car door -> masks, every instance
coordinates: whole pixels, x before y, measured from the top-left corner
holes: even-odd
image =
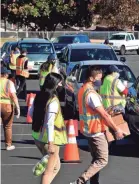
[[[131,43],[132,47],[133,50],[138,49],[138,42],[139,41],[135,40],[135,38],[133,34],[130,34],[131,39]]]
[[[67,99],[71,104],[75,104],[74,105],[72,105],[76,107],[77,101],[78,85],[77,78],[79,67],[78,63],[73,69],[70,74],[67,78],[66,82],[67,92]]]
[[[76,78],[78,71],[79,65],[75,65],[73,69],[67,78],[66,81],[67,86],[70,91],[74,93],[76,82]]]
[[[64,50],[62,55],[60,59],[60,65],[63,69],[66,73],[68,63],[69,61],[69,49],[67,46]]]
[[[133,48],[132,44],[133,46],[133,44],[130,34],[127,34],[126,37],[126,50],[132,50]]]
[[[137,97],[139,101],[139,76],[138,76],[135,84],[135,88],[137,92]]]

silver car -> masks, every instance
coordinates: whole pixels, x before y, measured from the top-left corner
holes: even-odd
[[[69,76],[67,77],[66,82],[66,103],[71,106],[72,106],[72,108],[75,112],[75,109],[78,110],[77,101],[77,94],[80,87],[82,86],[86,79],[86,74],[88,67],[92,65],[96,65],[101,67],[103,71],[104,76],[108,71],[107,71],[109,66],[111,65],[115,65],[122,71],[120,74],[120,79],[123,81],[127,81],[128,88],[129,87],[131,87],[136,82],[136,78],[135,76],[129,67],[124,63],[120,61],[112,61],[110,60],[106,61],[100,60],[101,61],[96,61],[92,60],[94,61],[82,61],[73,68]]]

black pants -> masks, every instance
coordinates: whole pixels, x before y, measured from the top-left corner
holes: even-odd
[[[15,78],[16,76],[16,70],[9,69],[11,72],[11,74],[9,74],[9,78]]]
[[[19,95],[23,90],[23,93],[24,97],[22,97],[26,100],[27,93],[26,88],[26,78],[22,76],[16,76],[17,86],[19,86],[19,88],[17,90],[17,96],[19,96]]]

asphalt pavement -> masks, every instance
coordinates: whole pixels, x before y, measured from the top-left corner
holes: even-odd
[[[13,143],[16,147],[16,149],[12,151],[5,151],[3,129],[1,129],[1,184],[9,184],[7,183],[15,184],[36,184],[40,183],[41,177],[35,178],[32,173],[32,169],[36,162],[38,162],[41,157],[40,153],[34,144],[31,134],[31,124],[26,124],[26,105],[24,101],[20,99],[21,112],[21,116],[19,120],[15,118],[13,128]],[[100,177],[100,184],[139,184],[139,147],[130,135],[129,137],[124,140],[117,142],[111,146],[110,151],[109,163],[107,167],[102,170]],[[79,136],[77,139],[79,149],[81,164],[62,164],[61,169],[58,175],[53,182],[53,184],[68,184],[76,179],[89,165],[91,161],[91,157],[88,151],[88,143],[83,137]],[[132,55],[126,54],[127,63],[132,69],[137,77],[139,74],[139,56],[133,53]],[[35,89],[35,91],[39,91],[38,80],[33,80],[31,79],[27,81],[27,90],[31,91]],[[63,158],[63,148],[61,148],[60,157]]]

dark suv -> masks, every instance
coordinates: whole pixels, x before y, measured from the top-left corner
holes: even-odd
[[[83,34],[77,34],[75,35],[63,35],[56,38],[53,42],[56,52],[57,53],[59,53],[61,50],[62,49],[69,44],[76,43],[90,43],[89,37],[87,35]]]

